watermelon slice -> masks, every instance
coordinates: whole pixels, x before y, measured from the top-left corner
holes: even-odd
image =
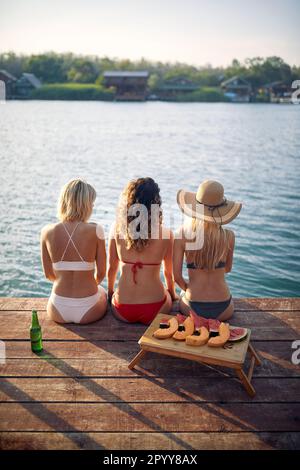
[[[190,316],[191,316],[194,322],[195,329],[200,328],[200,320],[198,316],[195,312],[191,310],[190,312]]]
[[[192,310],[191,310],[190,314],[192,318],[194,321],[195,329],[200,329],[198,328],[204,327],[208,329],[209,329],[208,321],[206,318],[199,316]]]
[[[246,328],[231,328],[230,331],[230,336],[229,341],[238,341],[246,337],[248,332]]]
[[[208,331],[209,329],[209,320],[203,317],[200,316],[198,317],[200,321],[200,327],[205,327]]]
[[[179,325],[184,323],[184,322],[187,318],[186,316],[181,314],[177,314],[176,317],[178,321],[178,323]]]
[[[209,331],[212,332],[217,332],[219,331],[219,327],[221,323],[220,321],[213,319],[208,319]]]

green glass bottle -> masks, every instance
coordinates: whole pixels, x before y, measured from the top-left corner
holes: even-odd
[[[41,327],[39,323],[37,312],[36,310],[32,310],[32,319],[30,331],[31,348],[33,352],[40,352],[43,350],[42,339],[42,334]]]

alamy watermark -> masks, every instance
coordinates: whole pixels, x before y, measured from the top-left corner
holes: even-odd
[[[143,239],[158,239],[161,237],[160,233],[161,217],[161,208],[159,204],[151,204],[150,210],[144,204],[136,203],[127,208],[126,200],[120,203],[117,209],[117,230],[119,239],[125,239],[128,235],[132,240]],[[168,226],[174,231],[174,237],[177,239],[184,239],[186,243],[186,250],[199,250],[203,247],[204,241],[204,225],[200,222],[203,218],[204,212],[203,206],[199,205],[193,208],[192,205],[186,204],[186,207],[194,211],[195,219],[200,221],[193,226],[191,223],[191,218],[184,216],[181,212],[180,228],[176,230],[173,226],[174,221],[171,213]],[[170,231],[162,234],[162,238],[170,238]]]
[[[0,80],[0,104],[4,104],[6,101],[6,85],[4,81]]]
[[[299,365],[300,363],[300,340],[296,340],[292,343],[291,347],[294,351],[295,350],[292,354],[291,359],[292,364],[297,365]]]
[[[0,365],[2,364],[3,366],[6,362],[6,348],[5,343],[4,341],[0,341]]]
[[[300,80],[294,80],[291,86],[292,89],[296,89],[292,94],[291,98],[291,102],[294,104],[300,104]]]

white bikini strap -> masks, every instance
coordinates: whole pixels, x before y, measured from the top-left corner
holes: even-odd
[[[80,223],[79,221],[73,230],[71,234],[69,232],[63,222],[63,224],[62,224],[69,238],[69,239],[66,246],[62,256],[61,259],[62,262],[63,260],[63,259],[70,243],[71,242],[77,253],[83,262],[84,262],[84,260],[78,250],[72,238],[73,235],[75,231]]]

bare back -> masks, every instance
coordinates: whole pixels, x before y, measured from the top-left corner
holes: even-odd
[[[165,268],[166,259],[172,248],[173,240],[169,229],[161,227],[159,237],[159,239],[150,239],[148,244],[142,251],[138,251],[132,248],[128,250],[125,245],[125,241],[116,235],[115,239],[117,254],[120,264],[120,276],[117,293],[119,302],[126,303],[148,303],[160,301],[165,296],[165,288],[160,277],[160,271],[161,263],[163,263]],[[142,267],[137,266],[132,268],[137,261],[142,263]],[[134,277],[134,270],[137,272]]]
[[[60,262],[63,256],[63,261],[81,261],[81,257],[86,262],[94,263],[97,259],[98,245],[98,239],[96,231],[97,227],[96,224],[80,222],[77,227],[76,222],[65,222],[65,227],[61,223],[49,226],[42,231],[42,236],[49,258],[47,261],[47,253],[43,253],[43,260],[45,265]],[[68,297],[77,298],[91,296],[97,292],[97,282],[95,276],[95,270],[78,271],[64,270],[55,270],[53,267],[54,281],[54,292],[58,295]],[[68,235],[65,229],[70,233],[76,228],[72,236],[73,243],[68,243]]]
[[[224,267],[218,267],[212,270],[200,269],[188,269],[189,279],[188,287],[186,291],[186,298],[195,301],[222,301],[230,297],[230,290],[226,281],[225,274],[231,270],[232,264],[234,244],[234,235],[232,231],[228,230],[230,235],[229,240],[229,248],[223,261],[225,265]]]

